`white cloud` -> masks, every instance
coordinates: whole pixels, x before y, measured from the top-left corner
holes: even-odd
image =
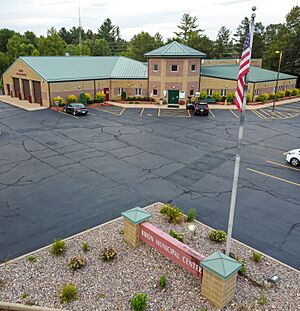
[[[183,13],[187,12],[194,16],[197,16],[200,27],[204,29],[206,34],[214,40],[218,30],[223,25],[230,29],[233,33],[243,18],[251,15],[251,9],[252,5],[257,5],[257,21],[261,21],[265,25],[272,23],[284,22],[285,15],[290,11],[293,6],[299,4],[299,0],[285,0],[284,3],[280,0],[215,0],[211,1],[205,0],[190,0],[184,1],[180,0],[156,0],[148,1],[128,0],[124,1],[116,0],[81,0],[82,27],[96,31],[107,17],[111,18],[114,24],[120,26],[121,34],[125,39],[129,39],[135,34],[141,31],[147,31],[153,34],[159,31],[165,39],[172,36]],[[6,27],[21,32],[31,30],[40,35],[45,35],[48,29],[53,26],[59,29],[63,27],[69,28],[78,24],[78,8],[79,0],[16,0],[12,1],[0,0],[0,19],[2,28]]]

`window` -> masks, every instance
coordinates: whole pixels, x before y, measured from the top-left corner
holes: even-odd
[[[227,89],[221,89],[221,96],[227,96]]]
[[[142,95],[142,88],[136,88],[135,91],[135,95]]]
[[[154,64],[153,67],[153,71],[156,72],[158,71],[158,64]]]
[[[191,67],[191,71],[194,72],[196,71],[196,64],[192,64]]]
[[[255,89],[255,95],[258,95],[258,89]]]
[[[122,88],[118,88],[118,96],[121,96],[123,91],[125,90]]]
[[[190,92],[190,96],[194,96],[194,89],[191,89]]]
[[[171,72],[178,72],[178,65],[171,65]]]
[[[212,89],[207,89],[207,96],[212,96]]]
[[[153,96],[157,96],[158,94],[158,93],[157,89],[153,89]]]

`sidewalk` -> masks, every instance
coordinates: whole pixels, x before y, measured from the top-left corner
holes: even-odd
[[[17,98],[12,97],[4,95],[1,95],[0,97],[0,101],[4,102],[11,105],[28,111],[34,111],[48,109],[48,108],[35,103],[29,103],[29,101],[24,100],[20,100]]]
[[[131,104],[108,101],[106,103],[116,106],[126,108],[139,108],[156,109],[160,108],[161,109],[186,109],[186,105],[179,105],[179,108],[168,108],[167,105],[151,104]],[[271,102],[263,103],[259,104],[253,103],[247,104],[246,109],[249,110],[253,110],[266,108],[274,106],[273,105],[273,101]],[[233,104],[224,105],[214,104],[209,104],[210,109],[217,110],[237,110],[237,107]],[[277,101],[275,105],[278,106],[284,105],[296,102],[300,102],[300,97],[295,97],[297,98],[292,98],[284,100],[278,101]]]

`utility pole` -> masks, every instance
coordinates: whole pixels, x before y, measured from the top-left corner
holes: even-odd
[[[278,84],[280,71],[282,59],[282,55],[283,51],[277,51],[274,53],[278,54],[278,53],[280,54],[279,58],[279,62],[278,67],[277,76],[275,90],[275,96],[273,104],[273,108],[272,110],[274,113],[275,109],[275,103],[277,98],[278,88]]]
[[[229,256],[231,244],[233,223],[235,210],[237,194],[237,189],[239,176],[240,166],[240,151],[243,138],[244,130],[244,123],[246,110],[246,106],[248,87],[248,73],[245,76],[245,83],[243,93],[243,99],[242,110],[240,120],[237,148],[235,162],[232,190],[230,206],[229,215],[227,234],[226,248],[225,255]],[[253,12],[251,16],[250,31],[250,45],[251,53],[252,55],[252,48],[254,29],[254,23],[256,15],[254,12],[256,9],[255,5],[251,8]],[[250,57],[250,63],[251,61],[251,56]]]
[[[81,17],[80,4],[80,0],[79,1],[78,13],[79,21],[79,52],[81,57],[82,55],[82,49],[81,40],[82,42],[81,30],[82,26],[81,28]]]

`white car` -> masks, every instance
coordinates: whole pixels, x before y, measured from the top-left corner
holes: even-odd
[[[295,149],[293,150],[292,150],[288,152],[287,151],[286,157],[286,161],[290,163],[293,166],[298,166],[300,163],[300,149]]]

